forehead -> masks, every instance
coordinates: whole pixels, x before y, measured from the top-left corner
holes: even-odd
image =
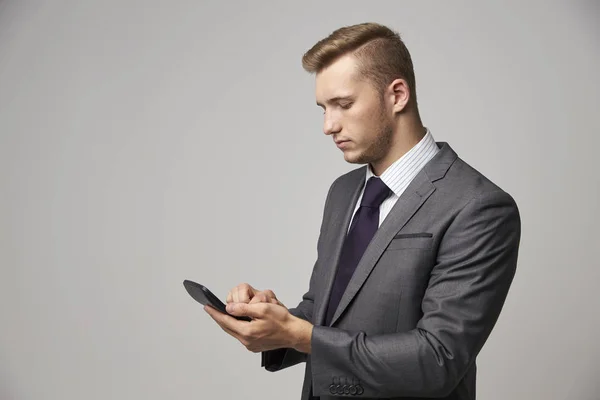
[[[358,79],[358,71],[356,59],[350,55],[346,55],[341,57],[330,65],[319,72],[316,76],[316,97],[318,101],[325,101],[330,97],[349,95],[356,91],[362,82]]]

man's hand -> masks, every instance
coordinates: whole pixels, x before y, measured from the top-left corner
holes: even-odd
[[[258,352],[282,348],[293,348],[301,352],[310,353],[310,342],[313,326],[308,322],[294,316],[282,305],[264,302],[250,304],[242,303],[227,303],[227,312],[236,316],[247,316],[253,318],[250,322],[238,320],[228,315],[222,313],[209,306],[203,307],[206,311],[217,323],[222,329],[238,340],[249,350],[253,352]]]
[[[276,297],[276,296],[272,290],[259,291],[247,283],[242,283],[230,290],[225,301],[228,303],[244,303],[248,304],[263,303],[270,303],[279,305],[285,307]]]

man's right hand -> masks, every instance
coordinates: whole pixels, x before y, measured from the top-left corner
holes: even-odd
[[[276,297],[276,296],[272,290],[267,290],[259,291],[246,283],[242,283],[231,289],[227,296],[226,303],[246,303],[250,304],[259,303],[268,303],[277,304],[283,307],[285,307]]]

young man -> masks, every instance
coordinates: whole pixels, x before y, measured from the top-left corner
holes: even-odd
[[[435,142],[430,131],[421,122],[417,106],[414,73],[410,55],[398,34],[381,25],[371,23],[342,27],[315,45],[303,56],[303,68],[316,75],[316,99],[324,111],[324,134],[330,135],[349,163],[366,164],[334,180],[326,199],[318,244],[318,255],[307,292],[297,307],[288,310],[271,291],[259,291],[247,284],[238,285],[227,294],[228,312],[253,318],[251,322],[240,321],[207,307],[206,311],[226,331],[254,352],[263,352],[263,367],[273,372],[306,361],[302,399],[359,396],[365,398],[442,398],[458,400],[475,399],[476,358],[499,316],[515,272],[520,238],[520,215],[512,197],[458,157],[447,143]]]

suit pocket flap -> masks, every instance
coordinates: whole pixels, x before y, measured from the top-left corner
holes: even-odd
[[[433,233],[402,233],[395,236],[390,243],[387,248],[389,250],[408,249],[413,248],[422,249],[426,249],[431,248],[433,240]]]

